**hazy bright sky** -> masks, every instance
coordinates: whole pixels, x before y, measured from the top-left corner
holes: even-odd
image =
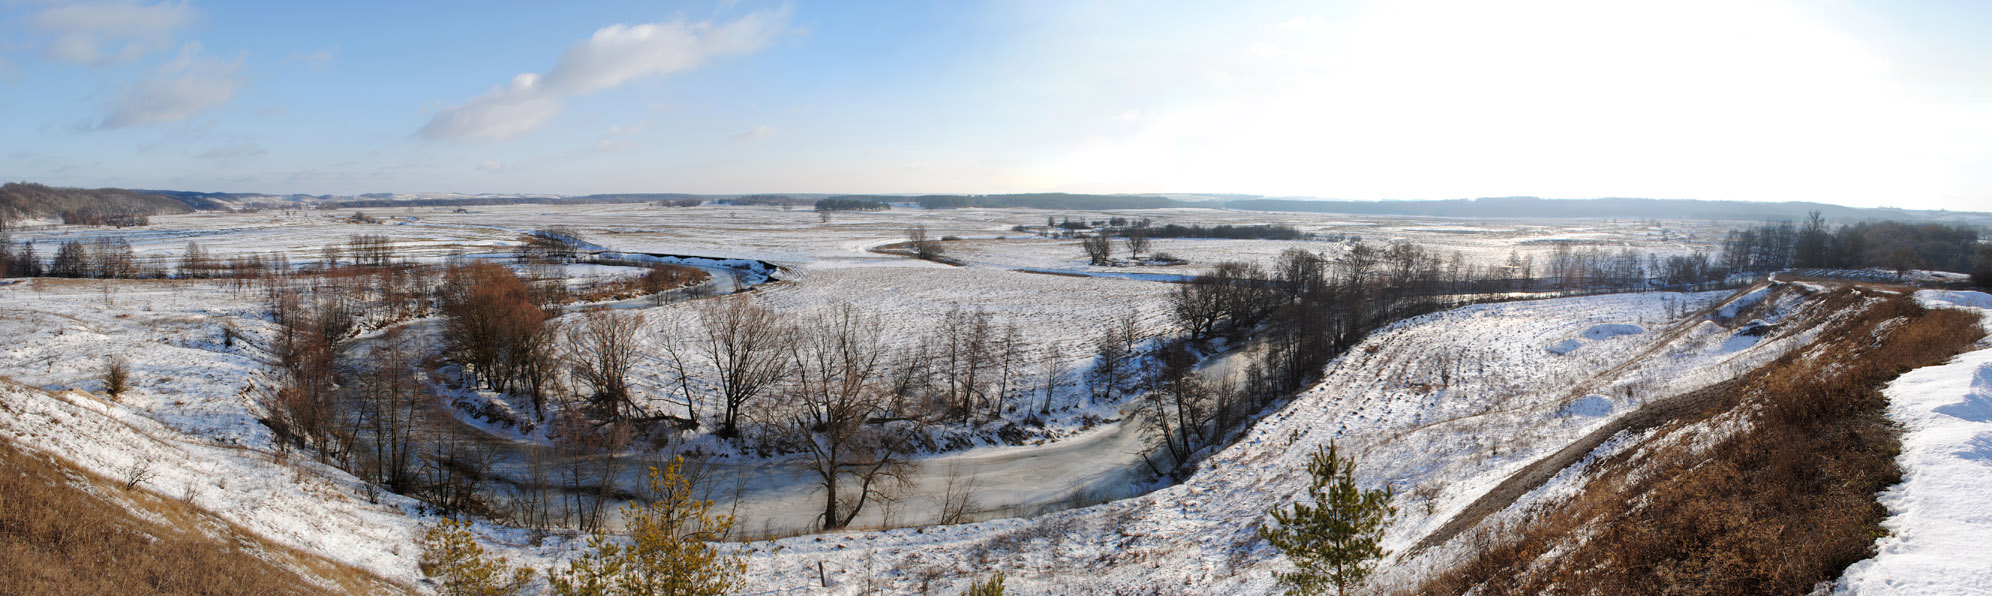
[[[1981,0],[1662,1],[1546,0],[1175,2],[1044,0],[989,2],[289,2],[61,2],[0,0],[0,178],[62,185],[285,193],[458,192],[1215,192],[1367,199],[1410,199],[1516,195],[1817,201],[1921,208],[1992,210],[1992,3]]]

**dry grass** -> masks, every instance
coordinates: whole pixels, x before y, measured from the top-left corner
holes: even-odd
[[[114,483],[49,457],[20,450],[10,440],[0,436],[0,594],[70,595],[101,594],[208,594],[217,595],[406,593],[397,587],[358,570],[267,543],[252,534],[178,501],[146,493],[117,491]]]
[[[1827,325],[1814,349],[1802,349],[1746,377],[1725,400],[1666,426],[1642,447],[1607,460],[1578,497],[1535,514],[1524,526],[1488,541],[1468,560],[1416,589],[1425,594],[1721,594],[1804,593],[1837,577],[1849,564],[1870,557],[1886,511],[1876,501],[1877,492],[1899,481],[1899,430],[1885,415],[1887,401],[1879,389],[1902,372],[1946,361],[1982,336],[1974,315],[1952,310],[1924,310],[1906,296],[1872,298],[1855,289],[1842,289],[1827,297],[1830,312],[1854,312]],[[1694,447],[1694,424],[1713,420],[1740,421],[1748,426],[1702,450]]]

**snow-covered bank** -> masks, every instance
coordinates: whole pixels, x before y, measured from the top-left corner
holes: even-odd
[[[1905,471],[1903,481],[1882,493],[1880,501],[1890,512],[1883,524],[1891,534],[1876,540],[1877,556],[1850,566],[1838,584],[1840,594],[1992,594],[1992,529],[1992,340],[1986,340],[1974,351],[1963,354],[1948,363],[1910,371],[1889,384],[1883,392],[1890,399],[1889,417],[1903,426],[1902,451],[1898,459]],[[1992,329],[1992,296],[1977,292],[1922,291],[1915,296],[1927,307],[1969,309],[1981,315],[1984,325]]]

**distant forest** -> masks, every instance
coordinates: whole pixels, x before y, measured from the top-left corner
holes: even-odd
[[[872,211],[889,209],[889,205],[883,202],[871,200],[838,198],[824,198],[815,202],[814,208],[819,211]]]
[[[1756,202],[1626,198],[1579,199],[1546,199],[1534,197],[1499,197],[1489,198],[1424,201],[1374,201],[1255,199],[1228,201],[1223,206],[1233,210],[1364,214],[1448,217],[1527,218],[1615,218],[1704,219],[1746,221],[1798,220],[1815,211],[1834,221],[1927,221],[1951,215],[1985,215],[1882,208],[1858,208],[1807,202],[1760,203]]]
[[[1975,274],[1974,268],[1992,267],[1992,246],[1980,245],[1978,228],[1928,223],[1919,224],[1893,221],[1865,222],[1829,228],[1824,217],[1814,212],[1801,225],[1786,221],[1755,226],[1731,232],[1724,241],[1723,265],[1733,271],[1773,271],[1794,268],[1881,268],[1899,270],[1922,269]]]
[[[1156,196],[1109,195],[1054,193],[1029,193],[1023,194],[975,195],[930,195],[908,196],[878,195],[840,195],[829,199],[870,201],[884,203],[915,203],[927,209],[984,208],[1018,208],[1088,210],[1146,209],[1189,206],[1189,204]]]
[[[0,230],[16,219],[62,216],[66,223],[98,225],[143,225],[143,218],[151,215],[192,212],[195,208],[172,197],[129,190],[108,188],[98,189],[61,188],[32,183],[8,183],[0,186]]]

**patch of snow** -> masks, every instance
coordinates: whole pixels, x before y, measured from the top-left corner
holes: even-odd
[[[1599,417],[1606,416],[1612,413],[1613,407],[1612,401],[1605,396],[1593,394],[1573,401],[1557,412],[1558,417]]]

